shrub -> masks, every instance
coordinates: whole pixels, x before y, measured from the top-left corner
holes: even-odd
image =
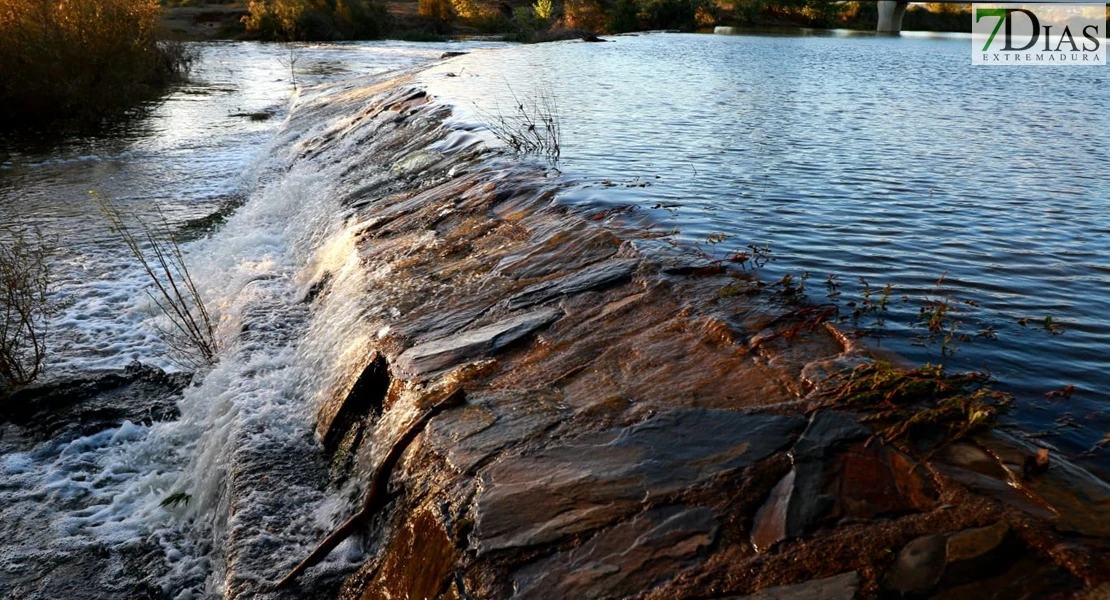
[[[456,19],[455,9],[452,4],[451,0],[418,0],[418,15],[432,22],[436,30],[442,33],[447,31],[449,24]]]
[[[45,243],[37,232],[32,238],[26,229],[16,228],[10,232],[10,240],[0,240],[0,388],[25,385],[35,380],[41,371],[46,353],[46,342],[49,320],[53,313],[53,306],[49,298],[50,284],[49,259],[52,253],[52,245]]]
[[[536,19],[549,24],[553,19],[554,15],[554,7],[553,0],[537,0],[532,6],[532,11]]]
[[[639,21],[639,5],[636,0],[617,0],[611,9],[609,17],[608,30],[615,33],[621,33],[635,31],[640,28]]]
[[[596,0],[567,0],[564,4],[564,22],[567,29],[597,32],[605,31],[608,19],[600,3]]]
[[[248,33],[264,39],[290,41],[338,40],[351,39],[374,39],[383,37],[388,30],[389,16],[383,3],[372,0],[249,0],[248,15],[242,19]]]
[[[552,165],[557,164],[561,153],[561,121],[554,93],[549,87],[539,87],[530,99],[521,99],[510,86],[509,92],[513,100],[513,110],[508,112],[498,111],[497,115],[479,111],[485,122],[486,127],[503,143],[516,154],[524,156],[535,156],[547,159]]]
[[[0,105],[4,106],[0,121],[3,126],[68,118],[94,123],[107,114],[119,111],[152,97],[162,88],[187,72],[194,56],[181,45],[159,42],[156,37],[160,8],[157,0],[0,0]]]

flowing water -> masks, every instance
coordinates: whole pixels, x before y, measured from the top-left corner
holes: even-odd
[[[875,313],[844,325],[873,328],[872,342],[915,361],[946,361],[958,368],[988,368],[1021,399],[1014,419],[1033,429],[1051,429],[1050,441],[1075,454],[1095,444],[1110,427],[1100,375],[1108,366],[1110,328],[1105,309],[1110,267],[1105,248],[1110,225],[1101,207],[1110,194],[1097,149],[1108,147],[1108,103],[1101,69],[970,67],[965,37],[643,35],[603,44],[566,43],[482,49],[495,44],[365,44],[283,47],[241,43],[204,45],[194,82],[111,134],[34,148],[25,141],[0,145],[0,223],[23,222],[60,241],[56,265],[64,308],[56,323],[50,374],[123,366],[135,359],[171,368],[154,328],[142,272],[103,223],[90,189],[132,214],[151,217],[158,205],[182,239],[201,291],[213,301],[225,344],[218,365],[185,392],[179,421],[123,426],[0,456],[0,580],[110,548],[128,548],[160,565],[152,583],[179,598],[220,595],[233,560],[221,546],[229,537],[264,548],[304,547],[349,509],[344,498],[326,498],[297,456],[312,456],[312,416],[319,396],[347,375],[368,334],[358,327],[363,279],[352,237],[338,218],[337,174],[355,164],[287,165],[301,132],[282,128],[294,73],[300,86],[420,66],[448,49],[475,49],[471,54],[439,64],[419,77],[439,100],[453,104],[461,127],[513,110],[512,94],[527,100],[544,89],[556,99],[562,127],[562,202],[644,221],[665,241],[719,256],[750,243],[769,246],[775,259],[760,272],[766,281],[808,270],[809,299],[825,301],[825,277],[839,275],[841,314],[850,315],[864,276],[873,288],[895,286],[883,328],[875,328]],[[954,346],[919,339],[926,330],[910,325],[924,297],[953,299],[960,332],[972,336]],[[263,456],[287,456],[283,486],[232,499],[229,480]],[[325,269],[341,281],[321,313],[298,301]],[[343,573],[362,558],[358,548],[346,546],[325,567]],[[115,564],[94,575],[105,590],[135,567]],[[272,528],[244,531],[236,520],[282,515]],[[191,493],[188,505],[165,509],[158,503],[175,490]],[[1078,388],[1070,399],[1044,399],[1044,392],[1067,385]],[[214,230],[202,218],[220,211],[231,215]],[[325,130],[340,114],[299,125]],[[1064,326],[1064,333],[1045,331],[1045,316]],[[262,564],[234,570],[262,578]]]

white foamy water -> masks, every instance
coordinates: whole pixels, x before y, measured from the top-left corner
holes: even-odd
[[[42,155],[9,149],[1,161],[0,212],[8,222],[18,219],[64,241],[57,259],[58,297],[67,303],[56,323],[50,374],[120,367],[135,359],[171,368],[154,324],[145,276],[90,206],[87,188],[96,188],[129,212],[151,217],[156,201],[174,228],[229,204],[244,202],[215,233],[184,238],[183,251],[202,295],[209,300],[222,347],[216,365],[198,375],[179,403],[182,416],[176,421],[121,425],[74,439],[56,439],[29,450],[0,446],[0,506],[0,591],[20,597],[54,597],[74,594],[105,598],[134,595],[144,573],[143,589],[176,598],[215,597],[224,594],[229,561],[245,560],[226,552],[226,546],[306,548],[348,505],[341,499],[323,497],[319,477],[326,477],[327,466],[314,463],[313,417],[319,397],[363,360],[371,332],[360,329],[366,283],[351,234],[342,228],[335,184],[346,164],[290,166],[301,130],[270,140],[284,118],[289,90],[277,48],[251,44],[206,46],[197,77],[207,82],[174,94],[136,132],[105,140],[78,141]],[[389,43],[305,47],[297,64],[300,84],[414,67],[458,45]],[[311,284],[327,271],[333,278],[328,300],[316,314],[302,301]],[[264,458],[273,472],[247,494],[230,494],[239,474],[249,472]],[[362,557],[350,543],[333,555],[323,570],[348,568]],[[265,556],[264,567],[238,566],[236,574],[262,579],[274,576],[275,560]],[[260,124],[227,114],[260,108],[276,115]],[[178,492],[188,500],[164,508],[162,501]],[[299,128],[326,128],[322,119]],[[192,123],[198,131],[180,133]]]

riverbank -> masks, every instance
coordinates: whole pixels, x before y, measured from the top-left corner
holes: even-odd
[[[357,327],[349,377],[326,395],[315,420],[333,485],[356,480],[368,496],[351,503],[373,508],[354,523],[373,549],[367,562],[342,584],[341,598],[416,595],[431,598],[737,597],[762,591],[779,597],[868,598],[902,594],[948,597],[975,594],[1096,597],[1107,585],[1110,487],[1054,454],[1040,465],[1037,448],[1006,434],[983,432],[928,454],[908,443],[884,443],[853,411],[826,405],[827,375],[869,359],[833,330],[754,296],[719,292],[751,277],[646,238],[639,224],[608,213],[580,214],[550,201],[559,184],[539,169],[487,154],[476,135],[444,126],[450,110],[404,79],[373,84],[344,83],[296,106],[286,127],[298,134],[288,165],[329,163],[357,148],[363,167],[344,173],[343,217],[358,268],[342,255],[327,255],[340,269],[321,262],[304,285],[319,315],[350,300],[332,296],[356,283],[366,310]],[[309,547],[275,567],[270,543],[253,535],[266,515],[241,509],[229,542],[229,596],[258,595],[289,573]],[[232,505],[280,493],[281,483],[258,456],[230,484]],[[291,583],[289,597],[326,586],[335,564],[318,571],[311,567]],[[365,488],[372,476],[391,482],[395,493],[387,499]],[[448,398],[454,403],[425,424],[418,415]]]
[[[417,0],[393,0],[385,4],[391,26],[384,37],[403,39],[424,40],[479,35],[507,35],[514,39],[538,41],[576,37],[575,31],[618,32],[665,28],[710,30],[717,25],[768,28],[820,27],[874,31],[878,13],[873,2],[850,2],[833,13],[789,8],[776,8],[772,2],[765,6],[759,3],[731,2],[689,3],[687,17],[681,8],[675,12],[677,20],[669,20],[661,16],[638,26],[635,14],[622,16],[618,23],[599,16],[601,8],[590,9],[581,2],[571,4],[568,15],[556,20],[552,30],[570,32],[564,35],[543,31],[538,19],[529,18],[522,32],[517,14],[533,12],[532,3],[522,0],[503,2],[473,18],[458,17],[445,21],[432,19],[422,13]],[[240,39],[249,36],[243,21],[249,16],[248,4],[240,0],[208,3],[200,2],[164,6],[162,20],[163,28],[174,39],[195,40]],[[904,27],[906,31],[970,31],[971,18],[968,6],[939,4],[935,5],[915,5],[905,14]],[[618,11],[621,7],[610,7],[609,11]],[[576,18],[575,11],[583,13]]]

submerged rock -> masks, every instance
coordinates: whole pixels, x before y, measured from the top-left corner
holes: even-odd
[[[125,421],[144,423],[177,419],[179,415],[177,404],[182,392],[192,379],[192,373],[168,374],[159,368],[136,362],[121,370],[100,372],[33,385],[14,392],[0,407],[0,422],[16,426],[0,438],[21,450],[53,438],[83,436],[119,426]]]
[[[528,287],[510,297],[506,303],[509,310],[520,310],[556,298],[616,284],[630,279],[637,262],[631,259],[623,259],[610,261],[583,269],[562,279],[545,282]]]

